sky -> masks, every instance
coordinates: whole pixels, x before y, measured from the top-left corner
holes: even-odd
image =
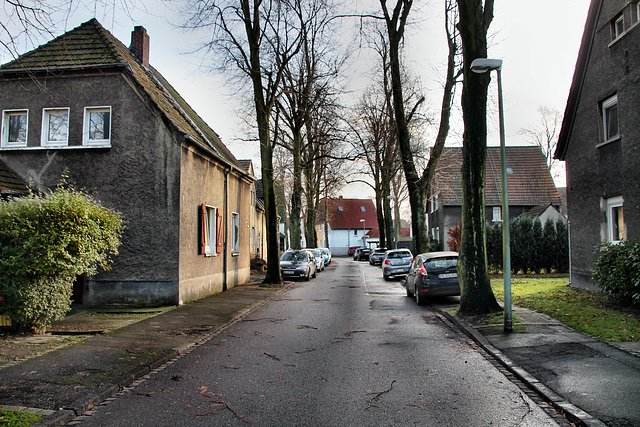
[[[530,145],[529,141],[518,133],[521,129],[538,124],[540,120],[537,109],[542,106],[564,112],[589,5],[589,0],[500,0],[495,2],[494,19],[490,27],[491,38],[488,56],[503,60],[502,75],[507,145]],[[165,3],[139,0],[136,8],[131,8],[128,14],[113,11],[112,5],[126,4],[125,0],[87,1],[88,8],[80,4],[59,27],[51,30],[57,36],[94,17],[128,47],[133,25],[144,25],[150,37],[150,61],[222,139],[238,159],[252,158],[259,171],[259,150],[257,144],[243,141],[245,128],[238,112],[238,97],[234,87],[225,83],[223,76],[217,75],[203,67],[200,56],[189,52],[197,48],[199,40],[193,35],[177,28],[183,19]],[[413,72],[420,76],[432,109],[436,113],[440,102],[442,77],[446,64],[447,47],[444,33],[443,0],[427,0],[416,4],[412,13],[415,21],[406,31],[406,59]],[[499,145],[499,135],[497,105],[497,88],[493,77],[488,108],[489,130],[488,145]],[[461,146],[462,124],[460,112],[456,110],[452,122],[452,129],[446,146]],[[369,79],[360,73],[369,66],[355,64],[349,87],[357,92]],[[362,197],[363,192],[374,193],[365,187],[351,186],[344,191],[344,197]],[[556,179],[556,186],[564,186],[564,175]],[[2,64],[12,58],[5,55],[0,58]],[[40,44],[51,38],[43,37]]]

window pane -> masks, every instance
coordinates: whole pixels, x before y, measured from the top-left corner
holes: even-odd
[[[68,113],[64,112],[59,113],[50,113],[48,116],[48,126],[47,141],[53,141],[66,142],[68,139]]]
[[[616,241],[625,240],[624,231],[624,221],[623,208],[622,206],[612,207],[612,219],[613,239]]]
[[[99,112],[89,112],[89,140],[108,140],[110,136],[109,121],[110,123],[110,113],[107,111],[103,111]]]
[[[8,138],[7,142],[11,143],[26,142],[27,120],[27,114],[11,114],[9,117],[9,127]]]
[[[606,132],[605,139],[607,140],[612,138],[618,135],[618,124],[617,103],[605,108],[605,128]]]

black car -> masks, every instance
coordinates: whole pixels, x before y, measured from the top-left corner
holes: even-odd
[[[383,259],[387,250],[386,248],[376,248],[370,253],[369,257],[369,261],[370,265],[381,265]]]
[[[431,252],[416,255],[408,273],[405,284],[407,296],[415,296],[418,305],[424,304],[425,300],[430,297],[441,296],[455,296],[460,295],[460,288],[457,273],[458,252]]]
[[[367,248],[358,248],[354,253],[354,258],[352,259],[359,261],[364,260],[368,260],[369,258],[369,254],[371,253],[371,249]]]
[[[315,278],[317,275],[317,271],[315,258],[313,254],[306,250],[287,250],[282,255],[280,259],[280,267],[283,278],[292,277],[299,278],[303,278],[308,281],[311,277]]]

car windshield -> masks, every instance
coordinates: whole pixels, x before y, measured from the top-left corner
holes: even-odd
[[[314,256],[318,257],[322,257],[322,255],[320,251],[318,250],[311,250],[310,253],[311,251],[314,255]]]
[[[386,251],[387,250],[383,248],[381,249],[375,249],[374,252],[377,253],[385,253]]]
[[[282,261],[307,261],[307,255],[305,252],[299,251],[297,252],[286,252],[282,255],[281,260]]]
[[[446,268],[453,267],[457,266],[457,260],[458,260],[457,256],[434,258],[425,261],[424,265],[428,268],[432,269],[441,268]]]
[[[390,252],[387,254],[387,258],[401,258],[410,257],[412,256],[410,252],[404,251],[400,251],[402,252]]]

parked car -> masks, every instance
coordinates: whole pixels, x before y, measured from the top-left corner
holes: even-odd
[[[369,261],[370,265],[381,265],[387,250],[386,248],[376,248],[370,253],[369,257]]]
[[[350,255],[354,255],[355,250],[359,248],[361,248],[361,246],[351,246],[348,250],[347,254]]]
[[[303,278],[308,281],[311,277],[315,278],[317,276],[317,272],[315,259],[312,253],[306,250],[287,250],[281,255],[280,262],[281,273],[284,278]]]
[[[332,255],[329,249],[327,248],[320,248],[318,249],[322,252],[324,259],[324,263],[325,265],[329,265],[331,263],[332,259]]]
[[[325,267],[324,257],[322,253],[319,249],[306,249],[309,251],[314,255],[316,266],[317,271],[323,271]]]
[[[411,251],[407,249],[396,249],[387,251],[382,262],[383,278],[388,281],[392,276],[405,275],[409,272],[409,269],[413,261],[413,257]]]
[[[354,253],[354,255],[353,259],[359,261],[364,260],[368,260],[371,249],[367,248],[358,248]]]
[[[425,300],[430,297],[441,296],[455,296],[460,295],[460,287],[458,279],[457,270],[458,253],[446,251],[433,252],[416,255],[406,279],[405,283],[407,296],[415,296],[418,305],[424,304]]]

